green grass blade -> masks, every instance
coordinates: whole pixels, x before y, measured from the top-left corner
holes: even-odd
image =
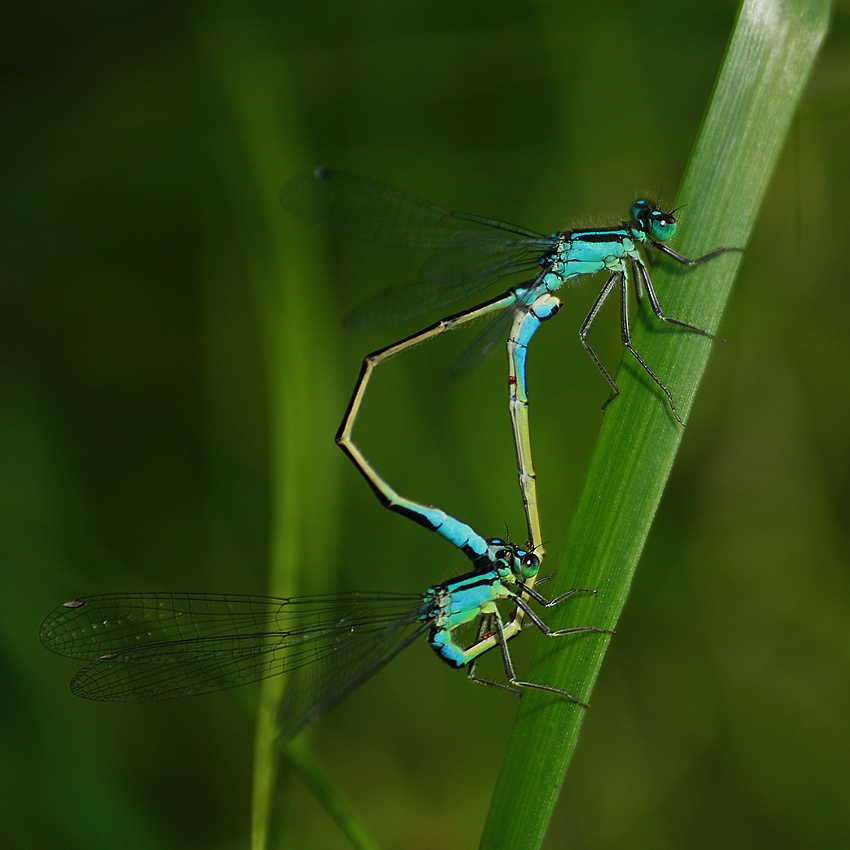
[[[830,3],[825,0],[747,0],[742,5],[712,99],[686,172],[679,199],[682,227],[674,248],[687,256],[696,256],[720,245],[746,245],[792,119],[828,25]],[[585,624],[615,627],[625,602],[635,569],[684,432],[644,373],[627,357],[616,377],[623,393],[606,412],[558,574],[548,592],[553,596],[572,586],[599,588],[598,597],[574,600],[548,618],[554,628]],[[576,706],[541,693],[524,693],[493,798],[481,845],[485,848],[537,848],[541,845],[586,713]],[[741,256],[732,253],[689,272],[662,261],[652,275],[666,313],[714,329],[719,324]],[[635,321],[634,344],[670,387],[686,420],[712,348],[710,341],[691,334],[658,330],[656,322]],[[611,637],[594,634],[548,641],[540,639],[529,675],[530,680],[556,685],[588,698]]]
[[[310,586],[322,585],[318,576],[329,568],[336,526],[335,485],[329,466],[333,411],[337,408],[332,335],[321,330],[322,319],[332,322],[335,317],[317,316],[304,282],[318,286],[322,278],[318,252],[309,240],[296,241],[287,228],[277,200],[278,187],[302,164],[295,111],[285,92],[286,73],[280,52],[265,33],[260,19],[230,18],[209,22],[201,31],[202,44],[220,84],[238,145],[231,154],[238,162],[227,166],[242,225],[242,239],[256,297],[260,330],[265,351],[272,465],[271,558],[268,588],[272,596],[292,596],[299,592],[299,570],[310,569]],[[277,710],[286,680],[279,676],[262,683],[256,729],[252,821],[252,848],[267,848],[273,807],[277,796]]]
[[[377,845],[365,825],[317,766],[316,762],[305,753],[302,747],[289,745],[281,748],[283,759],[298,775],[337,825],[355,850],[377,850]]]

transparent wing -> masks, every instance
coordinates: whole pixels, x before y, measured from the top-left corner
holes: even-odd
[[[461,376],[493,351],[495,347],[503,345],[512,324],[514,316],[517,311],[528,307],[541,292],[537,284],[540,278],[539,277],[513,288],[517,298],[483,327],[463,349],[449,368],[448,375],[453,378]]]
[[[531,239],[546,239],[533,231],[503,222],[464,213],[454,212],[424,199],[372,180],[337,170],[316,169],[297,174],[284,185],[279,194],[281,205],[298,218],[331,233],[360,240],[403,247],[432,249],[438,247],[452,234],[460,232],[490,234],[490,239],[496,239],[495,233],[502,233],[502,240]]]
[[[372,674],[379,647],[388,660],[414,638],[408,633],[415,624],[423,627],[423,601],[420,595],[371,593],[277,599],[264,597],[182,593],[154,593],[150,594],[108,594],[72,600],[49,614],[41,626],[40,640],[49,649],[61,655],[91,662],[72,679],[71,688],[76,695],[90,699],[120,701],[159,701],[213,692],[253,682],[320,662],[339,652],[348,659],[350,683],[343,695]],[[367,659],[358,665],[358,645],[365,648]],[[318,699],[322,694],[321,682],[311,686]],[[327,664],[320,669],[335,670],[338,665]],[[342,684],[337,680],[332,684],[338,692]]]
[[[430,621],[423,623],[418,617],[412,618],[408,615],[386,625],[383,629],[373,632],[358,640],[341,643],[332,653],[326,653],[315,663],[304,665],[295,670],[288,682],[278,714],[278,722],[281,738],[287,740],[297,735],[300,730],[326,713],[377,672],[431,627]],[[407,628],[415,623],[420,627],[414,630]]]
[[[379,292],[349,313],[343,321],[347,329],[368,329],[384,327],[417,317],[429,312],[455,303],[488,287],[495,282],[510,275],[537,269],[538,261],[536,253],[531,260],[512,261],[496,267],[480,268],[476,272],[462,273],[458,271],[457,277],[446,277],[442,279],[421,279],[401,284]]]
[[[296,175],[280,191],[281,204],[295,216],[331,233],[356,239],[432,251],[421,267],[416,280],[379,293],[347,317],[346,326],[354,328],[386,326],[456,302],[477,293],[506,276],[531,270],[554,245],[551,238],[508,223],[452,211],[426,200],[371,180],[337,171],[321,169]]]
[[[492,352],[496,346],[504,345],[509,333],[518,304],[516,302],[506,308],[484,326],[462,350],[449,367],[448,374],[450,378],[457,378],[464,374]]]

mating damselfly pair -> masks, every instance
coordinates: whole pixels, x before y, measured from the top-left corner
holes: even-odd
[[[552,292],[584,276],[606,271],[608,277],[579,331],[581,342],[611,387],[609,401],[620,391],[586,337],[605,300],[616,289],[619,295],[621,336],[625,347],[664,394],[675,417],[681,421],[671,392],[632,345],[628,312],[628,292],[633,283],[639,302],[645,294],[657,319],[714,339],[710,331],[663,313],[640,249],[657,251],[686,266],[698,265],[733,249],[720,248],[691,261],[664,244],[676,233],[676,218],[646,199],[633,202],[629,220],[604,229],[575,229],[546,236],[506,223],[455,212],[376,182],[337,171],[319,170],[295,176],[281,191],[281,204],[296,216],[335,235],[429,250],[415,282],[380,293],[349,316],[349,326],[383,325],[409,319],[469,297],[511,274],[533,275],[499,295],[367,356],[336,439],[385,506],[443,536],[471,560],[472,570],[414,596],[381,592],[284,599],[185,593],[114,594],[77,598],[54,610],[42,624],[41,640],[52,651],[88,662],[71,683],[75,694],[94,699],[136,701],[169,699],[217,691],[291,671],[280,719],[283,738],[290,737],[329,709],[421,635],[428,634],[429,645],[451,666],[466,667],[472,680],[513,691],[529,688],[555,693],[584,706],[581,699],[562,689],[517,679],[508,649],[508,640],[530,623],[549,636],[608,631],[591,625],[553,631],[532,609],[530,602],[549,607],[585,590],[573,589],[549,601],[534,588],[543,554],[528,418],[526,359],[529,342],[542,323],[557,314],[561,304]],[[353,440],[353,428],[375,367],[396,355],[442,333],[487,316],[493,319],[460,356],[463,367],[507,337],[510,409],[520,485],[528,527],[527,548],[499,538],[485,539],[470,527],[440,510],[402,497],[380,477]],[[479,679],[475,674],[476,661],[484,652],[499,647],[508,684]],[[472,625],[476,639],[467,645],[458,641],[459,629]],[[512,608],[506,618],[498,604]]]

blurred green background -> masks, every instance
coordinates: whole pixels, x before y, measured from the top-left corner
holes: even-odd
[[[628,3],[318,3],[33,3],[5,13],[0,249],[0,528],[0,670],[0,819],[5,847],[227,848],[248,846],[254,690],[163,705],[99,705],[76,700],[66,688],[75,664],[49,655],[36,640],[46,611],[74,595],[123,590],[269,591],[269,563],[295,557],[305,572],[289,583],[299,591],[369,589],[416,591],[466,569],[466,561],[437,538],[383,510],[332,442],[363,354],[416,328],[344,334],[340,317],[369,294],[412,275],[416,260],[405,252],[323,241],[276,208],[276,190],[295,170],[319,164],[355,170],[449,205],[542,230],[620,220],[633,197],[646,192],[672,202],[725,48],[737,4]],[[806,848],[850,846],[850,439],[847,241],[850,163],[850,6],[843,2],[815,71],[747,253],[714,354],[622,622],[609,653],[547,841],[550,848]],[[469,848],[477,843],[516,703],[435,663],[423,641],[347,700],[308,735],[319,762],[386,848]],[[469,337],[459,334],[413,352],[379,372],[357,435],[378,468],[406,495],[439,505],[489,535],[522,529],[500,355],[451,384],[444,371]],[[556,563],[598,426],[607,388],[578,343],[577,330],[597,291],[592,283],[565,296],[563,315],[539,334],[530,362],[534,448],[550,562]],[[281,793],[282,847],[322,849],[348,845],[299,780],[284,777]],[[595,343],[607,363],[620,357],[614,310],[595,325]],[[521,662],[535,637],[513,644]],[[290,554],[279,529],[296,529]]]

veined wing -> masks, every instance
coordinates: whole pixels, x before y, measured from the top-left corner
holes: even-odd
[[[527,309],[541,292],[537,284],[539,277],[513,288],[517,299],[487,323],[462,350],[449,368],[448,373],[450,377],[457,378],[466,372],[494,350],[496,346],[505,345],[516,311]]]
[[[514,302],[486,324],[461,351],[449,367],[447,374],[452,378],[457,378],[463,375],[487,356],[499,345],[503,346],[508,336],[515,312],[518,306],[518,302]]]
[[[418,615],[409,614],[397,620],[386,623],[383,628],[371,632],[357,640],[350,640],[335,647],[333,652],[323,654],[315,663],[302,665],[294,671],[288,682],[278,713],[278,724],[281,740],[288,740],[296,736],[302,729],[328,712],[354,690],[374,675],[404,649],[431,628],[430,620],[423,622]],[[409,627],[415,624],[419,626],[414,631]]]
[[[532,231],[500,221],[449,210],[434,203],[373,180],[340,171],[322,168],[300,173],[289,180],[280,191],[279,198],[283,207],[296,217],[330,233],[364,241],[413,248],[433,249],[438,247],[451,235],[460,232],[490,234],[493,239],[500,238],[506,241],[546,238]]]
[[[479,292],[501,279],[514,274],[536,270],[539,266],[536,253],[531,259],[510,259],[494,266],[456,270],[456,275],[447,274],[441,278],[433,277],[405,283],[381,291],[350,312],[344,319],[344,325],[350,329],[363,329],[384,327],[417,317],[434,310],[448,306]]]
[[[183,593],[154,593],[150,594],[111,594],[75,599],[49,613],[39,632],[43,645],[58,654],[91,662],[72,679],[71,689],[76,695],[90,699],[120,701],[157,701],[219,691],[303,667],[338,652],[345,654],[360,641],[370,646],[374,637],[405,645],[405,632],[420,621],[421,595],[369,593],[277,599],[265,597]]]
[[[502,278],[534,269],[553,245],[553,239],[518,226],[469,214],[454,212],[428,201],[377,182],[342,172],[321,169],[297,175],[284,186],[280,194],[281,204],[297,217],[331,233],[361,240],[431,250],[420,269],[417,279],[380,292],[346,317],[345,324],[350,328],[372,328],[390,325],[457,302],[481,291]]]

